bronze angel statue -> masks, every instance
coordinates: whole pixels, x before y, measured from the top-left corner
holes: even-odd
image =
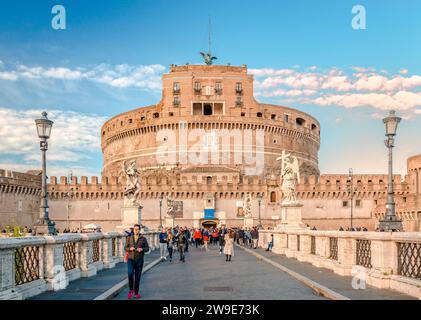
[[[213,60],[215,60],[218,58],[213,56],[212,55],[209,51],[209,53],[200,52],[200,53],[204,59],[204,60],[206,64],[207,65],[211,65],[213,64]]]

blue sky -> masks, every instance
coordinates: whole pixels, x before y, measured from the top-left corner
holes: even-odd
[[[3,0],[0,7],[0,142],[0,167],[18,170],[39,166],[39,156],[31,122],[39,110],[46,109],[57,123],[51,140],[50,167],[53,174],[66,175],[70,168],[75,174],[98,175],[103,164],[99,144],[99,125],[109,117],[136,107],[153,104],[161,100],[160,78],[170,64],[202,63],[198,52],[207,49],[208,16],[212,17],[212,50],[218,58],[217,64],[247,65],[256,77],[256,97],[259,101],[295,107],[314,115],[321,123],[322,141],[319,157],[320,170],[324,173],[345,173],[352,166],[355,173],[385,173],[386,165],[382,119],[389,108],[395,108],[404,119],[398,130],[395,171],[405,173],[407,156],[421,153],[420,131],[421,119],[421,32],[421,1],[265,1],[159,1],[63,0],[57,1]],[[56,3],[66,7],[67,30],[54,30],[51,26],[51,9]],[[352,7],[359,4],[366,8],[366,30],[355,30],[351,27]]]

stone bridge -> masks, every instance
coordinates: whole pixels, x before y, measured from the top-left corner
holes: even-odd
[[[217,245],[210,245],[208,251],[190,245],[185,264],[179,260],[176,251],[172,262],[160,260],[158,250],[158,232],[145,233],[152,250],[145,258],[144,274],[141,283],[142,299],[225,299],[307,299],[421,299],[421,233],[397,233],[314,231],[293,230],[289,231],[261,230],[259,234],[259,248],[255,249],[237,244],[232,262],[226,262]],[[111,232],[109,233],[69,234],[53,236],[0,239],[0,299],[71,300],[89,300],[126,299],[127,293],[126,265],[123,261],[126,234]],[[273,248],[271,253],[265,250],[273,234]],[[182,290],[167,290],[169,286]]]

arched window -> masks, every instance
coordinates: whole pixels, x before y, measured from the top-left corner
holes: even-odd
[[[272,191],[270,195],[270,200],[272,203],[276,202],[276,192],[274,191]]]
[[[207,183],[208,185],[212,184],[212,178],[213,177],[209,176],[207,178]]]
[[[296,118],[296,124],[300,126],[304,125],[305,121],[304,119],[300,118]]]

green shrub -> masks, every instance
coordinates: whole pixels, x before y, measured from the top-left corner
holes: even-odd
[[[13,229],[13,237],[21,237],[20,228],[19,226],[15,226]]]

